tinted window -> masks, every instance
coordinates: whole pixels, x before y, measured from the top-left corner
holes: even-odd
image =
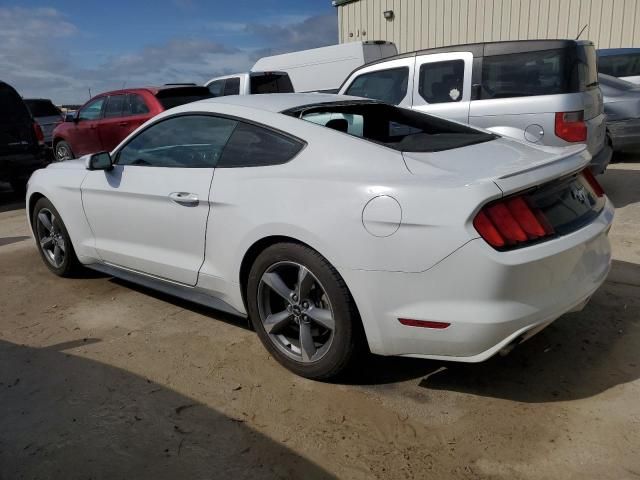
[[[348,103],[333,103],[297,108],[284,113],[317,123],[322,123],[329,128],[334,128],[355,136],[401,151],[412,152],[430,152],[441,151],[493,140],[497,136],[476,130],[472,128],[411,110],[373,102],[350,102]],[[353,123],[345,128],[344,122],[340,128],[336,119],[342,119],[348,122],[352,119]]]
[[[216,97],[223,96],[224,92],[225,80],[219,80],[212,82],[208,87],[208,88],[212,97]]]
[[[211,93],[207,87],[201,87],[196,86],[192,87],[170,88],[161,90],[155,95],[165,110],[181,105],[211,97]]]
[[[121,117],[125,103],[126,95],[115,95],[113,96],[109,96],[105,107],[104,114],[104,118]]]
[[[106,97],[102,97],[92,101],[80,110],[78,117],[79,120],[96,120],[101,118],[102,107]]]
[[[294,90],[289,77],[286,73],[277,74],[273,73],[268,74],[253,74],[250,76],[251,88],[251,93],[254,94],[281,93],[293,93]]]
[[[304,147],[301,142],[267,129],[249,124],[239,123],[228,142],[218,166],[223,167],[250,167],[283,164],[295,156]]]
[[[482,98],[503,98],[536,95],[545,95],[565,93],[569,90],[565,50],[547,50],[541,51],[484,57],[482,68]]]
[[[238,122],[228,119],[202,115],[190,115],[170,118],[159,122],[152,125],[135,137],[119,151],[117,163],[121,165],[185,168],[213,168],[217,164],[223,149]]]
[[[457,102],[462,99],[464,75],[464,60],[454,60],[450,61],[428,63],[421,65],[419,75],[419,93],[425,101],[431,104],[450,102]]]
[[[617,77],[638,76],[640,75],[640,53],[636,53],[634,54],[604,56],[600,56],[598,59],[598,68],[600,72]]]
[[[238,95],[240,92],[240,80],[237,76],[233,78],[227,78],[224,87],[224,96],[233,95]]]
[[[61,114],[60,112],[50,100],[40,100],[26,99],[25,102],[31,113],[35,117],[60,116]]]
[[[123,116],[143,115],[149,113],[149,109],[145,102],[144,98],[140,95],[136,94],[128,94],[125,103],[123,112]]]
[[[407,92],[409,71],[408,67],[397,68],[366,73],[358,76],[351,84],[345,93],[349,95],[375,99],[396,105],[400,103],[405,97]]]

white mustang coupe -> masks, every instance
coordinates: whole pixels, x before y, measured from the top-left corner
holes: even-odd
[[[322,94],[277,94],[223,97],[180,106],[153,118],[124,140],[113,152],[94,154],[78,160],[53,164],[31,176],[27,196],[30,224],[44,263],[55,273],[65,277],[82,265],[224,311],[249,317],[265,347],[287,368],[307,378],[329,378],[344,370],[363,348],[376,354],[480,362],[527,339],[566,312],[581,309],[604,280],[611,265],[608,235],[614,208],[587,167],[590,159],[584,146],[556,149],[535,147],[457,123],[369,100]]]

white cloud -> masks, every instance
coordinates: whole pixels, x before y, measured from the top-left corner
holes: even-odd
[[[334,16],[320,16],[303,19],[285,15],[276,23],[250,24],[226,24],[227,31],[235,31],[254,38],[264,46],[259,49],[240,49],[205,38],[175,38],[162,43],[146,45],[119,56],[100,55],[106,59],[95,66],[80,65],[75,56],[63,47],[66,40],[81,38],[82,32],[59,11],[51,8],[0,7],[0,69],[2,80],[11,84],[25,97],[48,97],[59,103],[77,103],[87,101],[89,88],[93,94],[117,88],[179,82],[191,82],[201,83],[214,76],[248,70],[259,57],[266,54],[305,49],[337,42],[337,23]],[[182,4],[188,8],[191,1]]]

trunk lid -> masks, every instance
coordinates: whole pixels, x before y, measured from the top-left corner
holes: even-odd
[[[505,195],[539,185],[583,169],[589,164],[591,158],[584,144],[566,147],[535,147],[507,138],[503,137],[495,140],[461,148],[437,152],[402,152],[406,166],[414,175],[431,177],[434,181],[453,186],[461,186],[490,181],[496,184]]]

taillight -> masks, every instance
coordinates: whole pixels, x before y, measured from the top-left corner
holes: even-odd
[[[584,121],[584,111],[574,111],[572,112],[559,112],[555,114],[555,132],[556,136],[568,142],[585,142],[587,139],[587,127]]]
[[[531,206],[523,196],[516,196],[500,200],[483,207],[474,219],[473,224],[475,228],[484,240],[497,249],[506,249],[526,244],[554,234],[554,229],[549,223],[540,209]]]
[[[602,187],[597,180],[588,166],[582,173],[582,174],[598,197],[602,197],[604,195],[604,191]]]
[[[34,132],[37,140],[40,145],[44,145],[44,135],[42,129],[38,123],[34,121],[33,126]]]

